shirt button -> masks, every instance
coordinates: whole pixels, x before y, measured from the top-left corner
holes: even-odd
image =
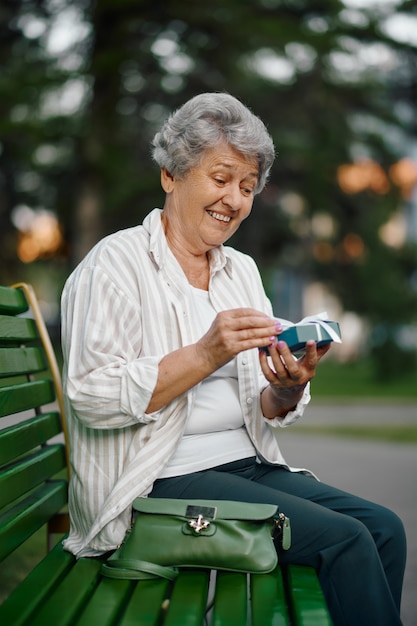
[[[245,365],[247,364],[247,359],[245,358],[243,359],[242,360],[242,364]]]
[[[251,405],[253,402],[253,400],[250,396],[246,401],[248,405]]]

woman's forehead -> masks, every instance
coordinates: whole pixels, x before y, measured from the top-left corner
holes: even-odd
[[[248,176],[257,177],[259,172],[257,156],[251,156],[245,155],[235,149],[227,143],[220,143],[213,147],[205,150],[200,161],[200,164],[211,169],[220,168],[231,171],[237,169],[246,171]]]

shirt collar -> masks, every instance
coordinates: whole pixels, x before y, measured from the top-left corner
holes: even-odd
[[[167,258],[168,247],[161,220],[162,210],[157,208],[147,215],[143,222],[143,226],[149,235],[149,254],[159,269],[163,268]],[[232,277],[232,260],[228,252],[228,248],[222,245],[212,249],[209,253],[210,270],[212,275],[224,269],[230,278]]]

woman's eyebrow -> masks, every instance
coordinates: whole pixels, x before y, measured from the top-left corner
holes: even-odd
[[[214,170],[220,167],[224,167],[224,168],[229,170],[236,169],[236,167],[234,164],[225,162],[221,162],[210,168]],[[259,177],[259,172],[257,171],[253,171],[248,173],[245,177],[245,179],[248,178],[252,177],[257,178]]]

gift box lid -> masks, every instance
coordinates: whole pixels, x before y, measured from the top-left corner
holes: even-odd
[[[297,324],[286,329],[277,336],[278,341],[285,341],[292,352],[299,352],[305,350],[307,341],[314,340],[318,347],[322,346],[335,340],[332,332],[329,332],[329,328],[340,338],[341,336],[339,322],[327,321],[323,324],[311,322],[301,324]]]

